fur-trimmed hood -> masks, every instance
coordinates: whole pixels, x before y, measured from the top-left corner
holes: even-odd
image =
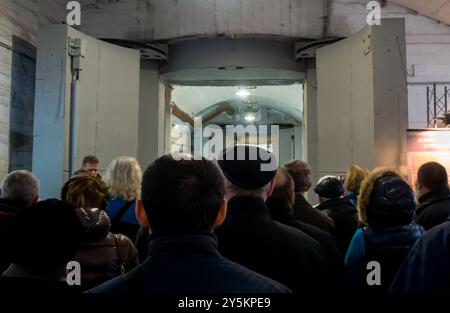
[[[400,178],[413,192],[409,185],[395,169],[389,168],[377,168],[363,181],[358,199],[358,211],[360,220],[366,224],[369,224],[369,221],[367,211],[371,201],[371,197],[377,182],[384,177],[388,176],[392,176]],[[406,189],[399,189],[400,193]],[[399,213],[401,214],[406,213],[407,209],[405,212]],[[412,196],[413,203],[414,201]]]

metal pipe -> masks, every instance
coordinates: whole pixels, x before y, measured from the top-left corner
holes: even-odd
[[[75,69],[72,69],[71,95],[70,96],[70,123],[69,146],[69,177],[75,172],[78,166],[77,162],[78,144],[78,100],[79,78],[79,71]]]

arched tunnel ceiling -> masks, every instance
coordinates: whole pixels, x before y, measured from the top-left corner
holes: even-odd
[[[434,19],[446,24],[450,25],[450,0],[386,0],[389,2],[403,6],[420,14]]]
[[[215,107],[218,103],[242,101],[245,100],[235,94],[240,88],[237,86],[228,86],[224,87],[210,86],[175,86],[172,96],[172,101],[180,107],[184,111],[190,115],[194,116],[201,112],[205,112],[209,108]],[[299,119],[303,110],[303,88],[299,83],[294,85],[280,86],[259,86],[255,89],[250,89],[251,97],[258,99],[260,105],[266,107],[271,107]]]

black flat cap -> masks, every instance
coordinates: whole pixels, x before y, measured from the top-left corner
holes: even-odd
[[[237,145],[225,150],[220,158],[219,157],[218,163],[225,177],[232,183],[238,187],[248,190],[256,190],[266,185],[272,180],[276,173],[278,166],[278,162],[276,156],[272,153],[260,147],[251,145]]]
[[[320,181],[315,187],[314,190],[315,193],[324,198],[332,199],[341,197],[345,192],[344,186],[342,181],[338,178],[333,176],[329,176],[322,179]]]

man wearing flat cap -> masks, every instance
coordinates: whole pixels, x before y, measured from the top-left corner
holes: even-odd
[[[328,270],[323,253],[319,244],[300,230],[282,224],[272,220],[265,202],[273,191],[275,175],[278,167],[275,155],[257,146],[245,145],[238,145],[225,150],[218,162],[225,176],[228,204],[228,212],[225,222],[216,231],[219,241],[219,252],[224,256],[253,270],[284,284],[297,293],[304,292],[311,293],[324,288],[325,280]]]
[[[320,179],[318,183],[314,188],[314,192],[319,196],[320,205],[316,208],[326,214],[333,219],[335,226],[334,236],[338,247],[342,255],[345,256],[347,252],[351,240],[359,225],[357,210],[351,202],[343,197],[345,192],[343,182],[338,177],[332,176],[325,176]]]

